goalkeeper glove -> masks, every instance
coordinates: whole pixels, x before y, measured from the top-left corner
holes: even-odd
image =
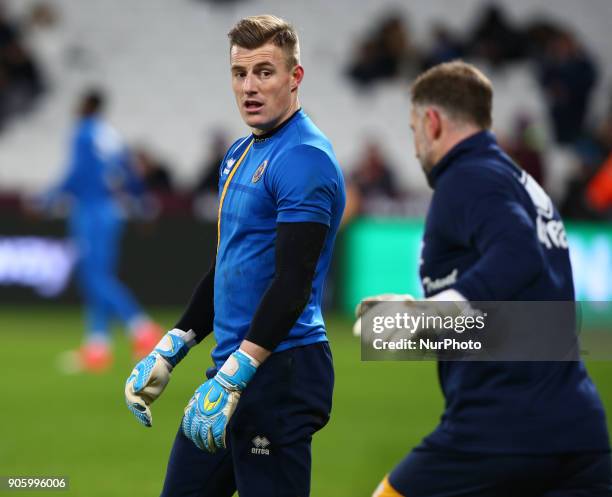
[[[363,303],[392,302],[401,302],[406,303],[415,301],[415,298],[409,294],[393,294],[384,294],[376,296],[367,297],[358,303],[355,310],[356,321],[353,326],[353,335],[358,337],[361,336],[361,316],[365,313],[366,307]]]
[[[372,303],[373,306],[380,302],[395,302],[402,303],[408,307],[416,314],[421,313],[428,316],[455,317],[459,315],[477,315],[477,311],[471,308],[464,296],[454,289],[447,289],[431,297],[421,300],[416,300],[412,295],[406,294],[384,294],[376,296],[364,298],[356,307],[355,312],[357,319],[353,327],[353,332],[354,336],[361,336],[361,318],[367,309],[364,303]],[[416,336],[423,332],[420,328],[413,330],[413,334]]]
[[[199,448],[213,454],[217,449],[226,449],[225,437],[229,421],[236,408],[242,392],[255,373],[259,362],[238,348],[227,360],[216,375],[198,388],[185,409],[185,413],[182,422],[183,433]]]
[[[172,369],[185,357],[189,350],[195,343],[195,333],[191,330],[187,332],[177,329],[173,329],[166,334],[150,354],[141,360],[132,371],[125,384],[125,397],[127,405],[130,410],[142,424],[148,427],[152,426],[152,418],[150,406],[162,393],[169,381]]]

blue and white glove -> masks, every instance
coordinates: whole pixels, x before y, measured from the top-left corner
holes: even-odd
[[[215,376],[207,381],[196,390],[186,408],[182,423],[182,430],[186,437],[193,441],[197,447],[213,454],[217,449],[226,449],[225,439],[228,423],[235,410],[241,394],[251,379],[260,363],[239,348],[229,357]]]
[[[171,371],[187,354],[189,350],[195,343],[195,333],[191,330],[187,332],[177,329],[173,329],[166,334],[150,354],[141,360],[132,371],[125,384],[125,397],[127,405],[130,410],[142,424],[148,427],[152,426],[152,417],[150,406],[161,394],[170,380]]]

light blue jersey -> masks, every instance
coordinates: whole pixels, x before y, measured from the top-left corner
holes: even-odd
[[[271,134],[260,138],[250,136],[240,139],[231,146],[221,165],[219,188],[220,197],[219,235],[214,288],[214,332],[217,344],[211,356],[219,367],[239,345],[246,335],[259,304],[275,274],[275,247],[277,223],[309,222],[322,223],[330,228],[318,262],[308,303],[285,339],[281,342],[276,351],[327,341],[321,306],[324,283],[330,264],[333,246],[345,205],[345,190],[343,177],[331,145],[327,139],[301,109]]]

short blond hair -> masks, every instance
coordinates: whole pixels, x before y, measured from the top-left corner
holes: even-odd
[[[469,122],[485,129],[489,129],[492,124],[492,110],[493,88],[491,82],[481,71],[471,64],[459,60],[434,66],[419,76],[415,81],[411,90],[411,100],[414,105],[433,105],[438,106],[448,113],[450,117]]]
[[[279,47],[285,52],[287,65],[290,69],[299,64],[300,58],[300,52],[298,35],[294,27],[286,21],[276,16],[270,15],[260,15],[256,16],[247,17],[237,22],[235,26],[229,31],[228,36],[230,43],[230,50],[233,46],[237,46],[249,49],[255,49],[269,42]]]

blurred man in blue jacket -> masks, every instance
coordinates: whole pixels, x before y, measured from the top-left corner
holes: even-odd
[[[78,118],[70,143],[70,155],[66,174],[63,180],[45,196],[45,204],[49,205],[61,198],[69,196],[71,209],[68,227],[79,256],[77,269],[79,285],[84,299],[87,331],[83,346],[75,353],[70,353],[66,359],[68,368],[81,370],[104,371],[112,362],[109,329],[112,317],[117,317],[125,323],[130,332],[135,355],[139,357],[145,356],[161,337],[161,330],[145,313],[132,294],[119,280],[117,275],[120,240],[125,218],[119,198],[123,194],[141,195],[144,190],[142,184],[130,165],[129,155],[117,132],[100,117],[105,105],[104,94],[95,88],[84,93],[78,107]]]
[[[417,157],[434,192],[425,225],[420,272],[424,292],[429,301],[575,301],[568,247],[564,225],[550,198],[531,176],[514,164],[498,145],[490,130],[493,90],[490,81],[474,66],[460,62],[440,64],[421,75],[413,84],[411,121]],[[397,465],[374,492],[373,497],[513,497],[612,496],[612,468],[605,412],[595,387],[581,360],[560,362],[500,362],[438,361],[439,380],[445,399],[445,409],[438,427]],[[376,300],[403,300],[409,308],[415,299],[385,295]]]

